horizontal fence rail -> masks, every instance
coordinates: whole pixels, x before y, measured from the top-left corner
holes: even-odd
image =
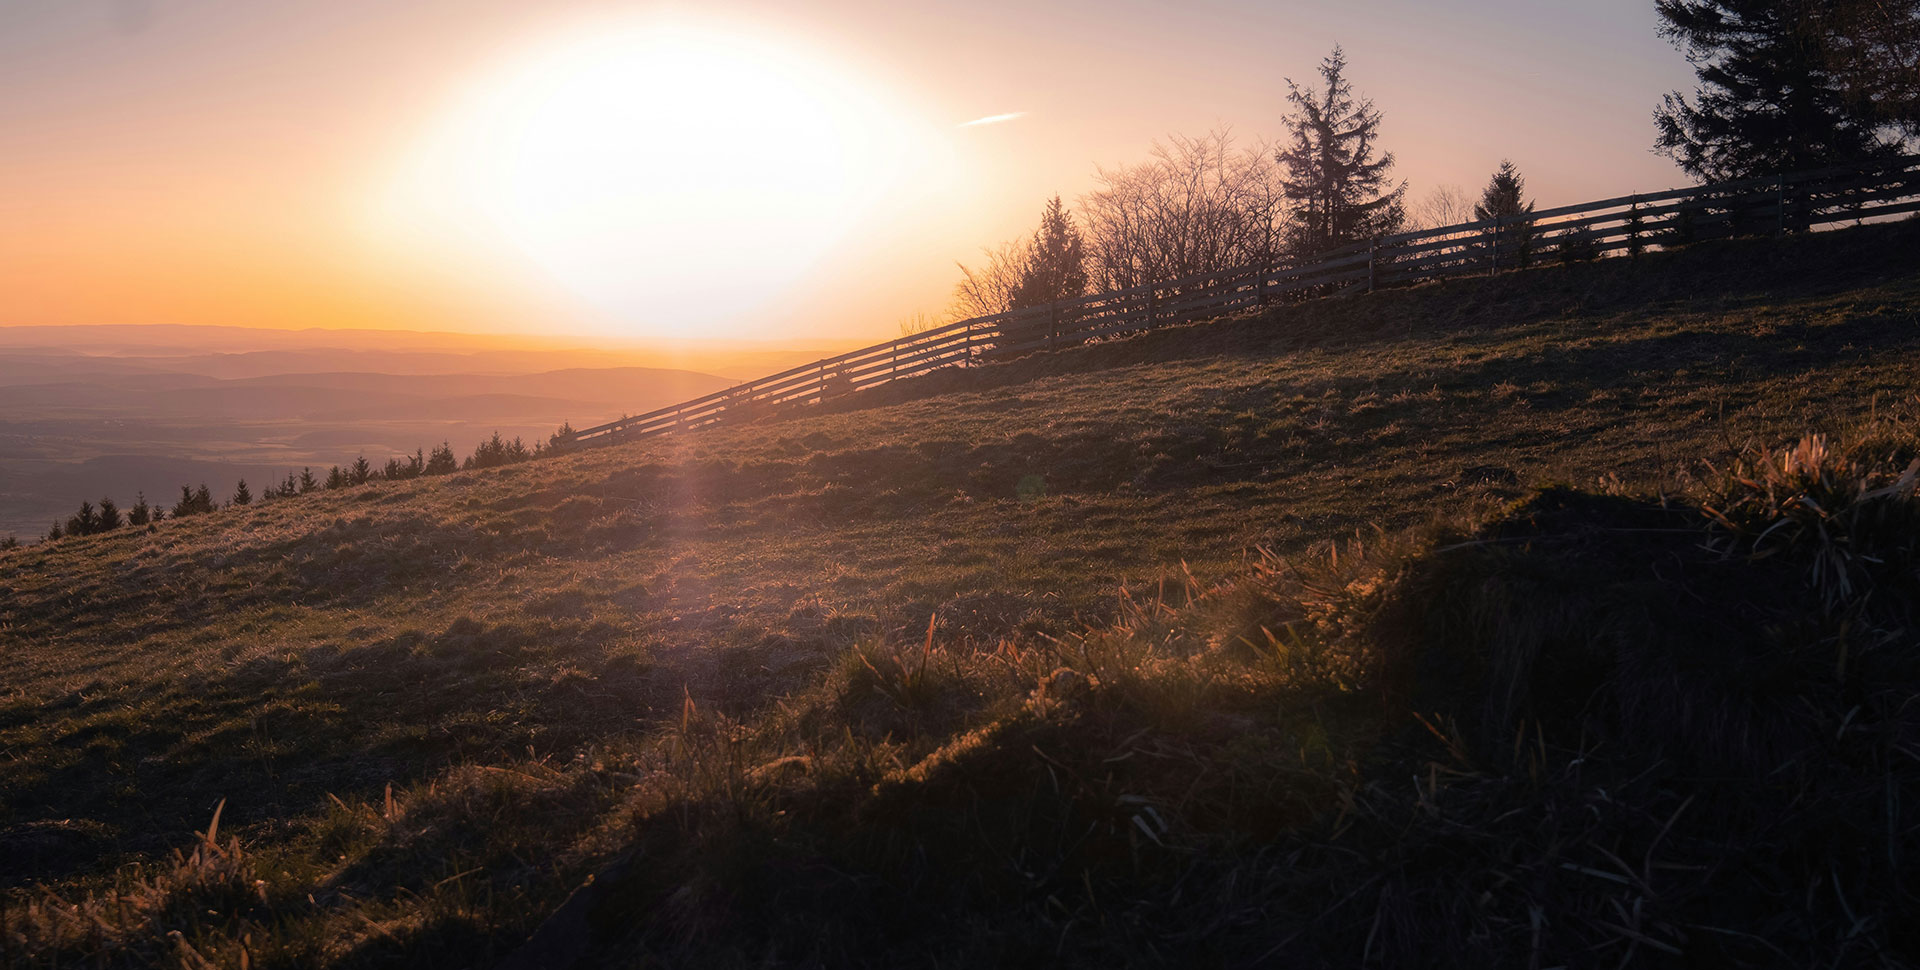
[[[1237,267],[964,320],[790,369],[683,402],[573,433],[572,442],[607,443],[754,419],[836,399],[895,380],[1132,334],[1252,308],[1356,291],[1510,270],[1550,261],[1578,261],[1733,236],[1778,235],[1920,211],[1920,155],[1564,206],[1493,219],[1392,235],[1326,252],[1313,260]]]

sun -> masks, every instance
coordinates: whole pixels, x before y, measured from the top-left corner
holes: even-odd
[[[497,69],[461,96],[412,152],[388,199],[387,213],[415,231],[488,240],[509,249],[631,336],[698,337],[758,335],[778,330],[766,317],[844,237],[866,221],[929,149],[929,131],[888,99],[884,87],[852,75],[815,52],[737,27],[637,19],[562,31]]]

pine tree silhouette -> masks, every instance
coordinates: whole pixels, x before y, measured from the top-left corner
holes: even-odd
[[[1882,119],[1862,110],[1835,72],[1829,52],[1832,26],[1824,17],[1830,5],[1809,0],[1658,0],[1659,32],[1687,54],[1701,83],[1691,99],[1678,91],[1664,96],[1654,115],[1658,134],[1655,151],[1672,159],[1701,182],[1746,179],[1897,155],[1898,141],[1881,137]]]
[[[1530,265],[1532,257],[1534,228],[1530,215],[1535,209],[1535,202],[1524,199],[1524,179],[1510,160],[1503,160],[1492,176],[1473,212],[1476,221],[1503,220],[1496,234],[1496,241],[1503,255],[1516,260],[1519,267]]]
[[[1043,211],[1040,224],[1034,234],[1029,258],[1014,295],[1014,308],[1034,307],[1082,296],[1087,289],[1088,277],[1085,267],[1084,240],[1058,195],[1054,195]]]
[[[73,536],[83,536],[90,535],[98,531],[99,521],[97,511],[90,501],[83,501],[78,512],[67,520],[66,527],[66,534]]]
[[[520,438],[516,437],[509,442],[503,439],[499,432],[495,431],[489,440],[478,445],[473,453],[465,462],[462,467],[469,469],[483,469],[502,466],[528,460],[532,456]]]
[[[1369,99],[1356,98],[1345,76],[1346,58],[1338,45],[1318,68],[1325,86],[1318,92],[1288,82],[1288,100],[1294,107],[1287,120],[1291,140],[1275,157],[1287,171],[1281,182],[1285,192],[1295,203],[1288,230],[1289,244],[1296,258],[1310,258],[1320,252],[1398,231],[1405,222],[1405,182],[1389,188],[1388,175],[1396,160],[1391,152],[1375,155],[1381,116]]]

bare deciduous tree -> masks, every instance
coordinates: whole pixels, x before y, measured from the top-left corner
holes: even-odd
[[[1474,221],[1473,209],[1475,201],[1466,190],[1456,185],[1441,185],[1434,188],[1414,203],[1409,213],[1409,230],[1427,231]]]
[[[976,269],[956,263],[963,276],[956,286],[950,312],[954,320],[1005,313],[1015,307],[1020,287],[1032,260],[1032,239],[1023,236],[992,249],[983,249],[985,263]]]
[[[945,320],[924,311],[917,310],[901,320],[898,325],[899,335],[904,338],[913,336],[936,328],[953,321]]]
[[[1426,232],[1475,221],[1475,198],[1458,185],[1441,185],[1435,187],[1409,207],[1407,229]],[[1460,257],[1474,250],[1475,244],[1484,234],[1479,232],[1458,232],[1435,236],[1420,243],[1444,242],[1448,244],[1424,249],[1408,258],[1424,260],[1440,257]]]
[[[1084,217],[1088,275],[1094,290],[1112,290],[1272,261],[1279,246],[1284,197],[1270,147],[1263,145],[1237,150],[1230,130],[1220,129],[1198,137],[1175,136],[1154,144],[1149,161],[1116,169],[1097,169],[1097,189],[1079,200]]]

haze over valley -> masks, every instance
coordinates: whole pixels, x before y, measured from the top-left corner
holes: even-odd
[[[318,475],[363,455],[376,464],[446,443],[463,456],[494,433],[542,444],[565,422],[581,428],[721,389],[739,378],[818,357],[823,349],[780,350],[764,346],[607,350],[558,343],[391,331],[252,331],[213,327],[23,327],[0,329],[0,536],[37,537],[83,502],[109,496],[125,506],[139,495],[169,505],[182,485],[206,485],[223,497],[243,478],[256,489],[311,466]]]

